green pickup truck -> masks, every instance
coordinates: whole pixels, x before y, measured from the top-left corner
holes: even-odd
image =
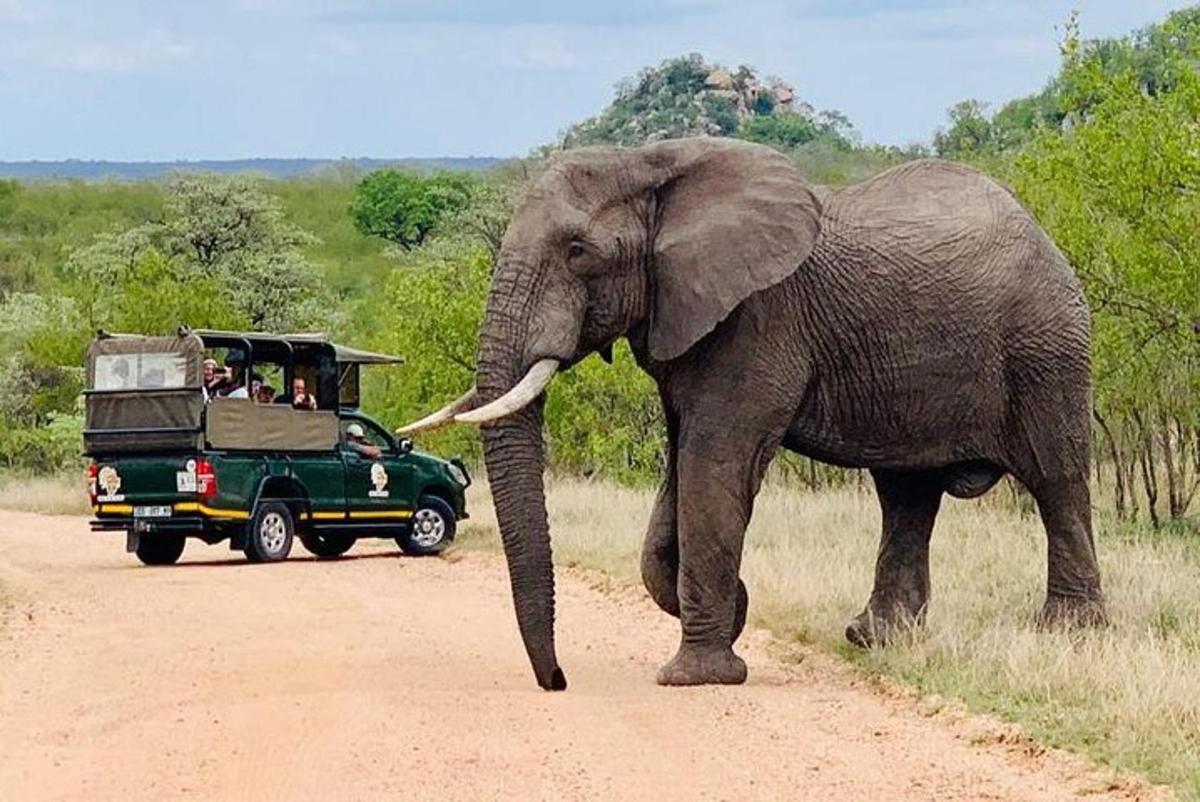
[[[85,452],[90,458],[87,483],[93,513],[92,530],[126,532],[126,547],[148,565],[176,563],[189,537],[213,544],[225,541],[257,563],[287,558],[295,536],[317,557],[341,556],[361,537],[394,538],[405,554],[435,554],[452,542],[458,521],[466,517],[464,492],[471,479],[460,459],[445,460],[413,450],[410,440],[397,440],[359,409],[359,366],[400,362],[398,358],[337,345],[318,335],[279,335],[180,329],[174,337],[153,337],[101,334],[89,348],[87,362]]]

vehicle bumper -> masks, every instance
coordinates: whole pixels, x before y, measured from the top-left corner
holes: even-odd
[[[249,516],[248,512],[210,508],[197,502],[177,502],[171,505],[173,513],[168,517],[143,518],[132,515],[132,507],[124,504],[113,510],[113,505],[100,505],[93,508],[94,516],[89,522],[90,530],[100,532],[123,531],[131,535],[150,535],[158,533],[182,534],[202,539],[210,543],[215,543],[229,536],[230,532],[240,527]]]
[[[212,523],[202,516],[176,516],[169,518],[161,518],[147,519],[127,517],[103,517],[90,520],[89,524],[92,531],[131,531],[148,534],[158,532],[202,534]]]

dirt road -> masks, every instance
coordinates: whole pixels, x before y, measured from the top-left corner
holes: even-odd
[[[923,718],[912,705],[860,687],[830,658],[811,654],[796,667],[771,658],[760,634],[742,650],[751,666],[751,682],[738,688],[663,689],[652,684],[656,665],[673,651],[678,630],[637,594],[602,594],[578,576],[560,575],[560,656],[572,688],[560,695],[535,688],[515,628],[502,561],[474,552],[457,559],[405,559],[382,543],[358,545],[350,559],[324,563],[302,558],[275,565],[248,565],[222,547],[191,544],[178,567],[145,569],[124,552],[119,537],[89,534],[83,520],[0,511],[0,585],[10,597],[0,635],[0,798],[7,800],[168,800],[593,799],[1034,800],[1149,798],[1145,788],[1122,782],[1109,787],[1075,760],[998,740],[978,722]]]

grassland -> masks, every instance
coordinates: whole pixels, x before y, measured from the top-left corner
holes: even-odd
[[[28,478],[12,476],[6,477],[0,475],[0,509],[5,509],[56,515],[84,515],[89,512],[82,475],[79,479],[63,477],[40,477]]]
[[[865,672],[899,678],[925,696],[961,699],[973,710],[999,714],[1042,743],[1078,751],[1103,764],[1174,786],[1182,799],[1200,800],[1200,547],[1186,538],[1112,531],[1101,522],[1099,543],[1112,623],[1106,630],[1083,632],[1037,632],[1030,623],[1045,590],[1045,537],[1037,517],[1012,511],[999,492],[977,502],[947,501],[937,524],[932,549],[933,602],[926,628],[885,649],[863,652],[848,646],[841,637],[846,621],[860,610],[869,593],[880,522],[874,495],[853,489],[815,494],[769,485],[760,497],[747,540],[743,568],[751,599],[751,621],[781,637],[840,654]],[[574,480],[553,481],[548,495],[557,564],[602,571],[622,583],[639,583],[637,553],[653,499],[652,492]],[[473,514],[460,539],[469,547],[498,549],[490,502],[482,488],[471,501]]]

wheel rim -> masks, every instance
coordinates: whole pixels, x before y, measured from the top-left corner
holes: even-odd
[[[259,540],[264,551],[269,554],[278,554],[282,549],[286,541],[287,531],[286,522],[280,513],[272,511],[263,516],[259,529]]]
[[[419,547],[428,548],[438,545],[444,537],[446,528],[445,520],[437,511],[430,509],[421,509],[416,512],[414,518],[412,539]]]

